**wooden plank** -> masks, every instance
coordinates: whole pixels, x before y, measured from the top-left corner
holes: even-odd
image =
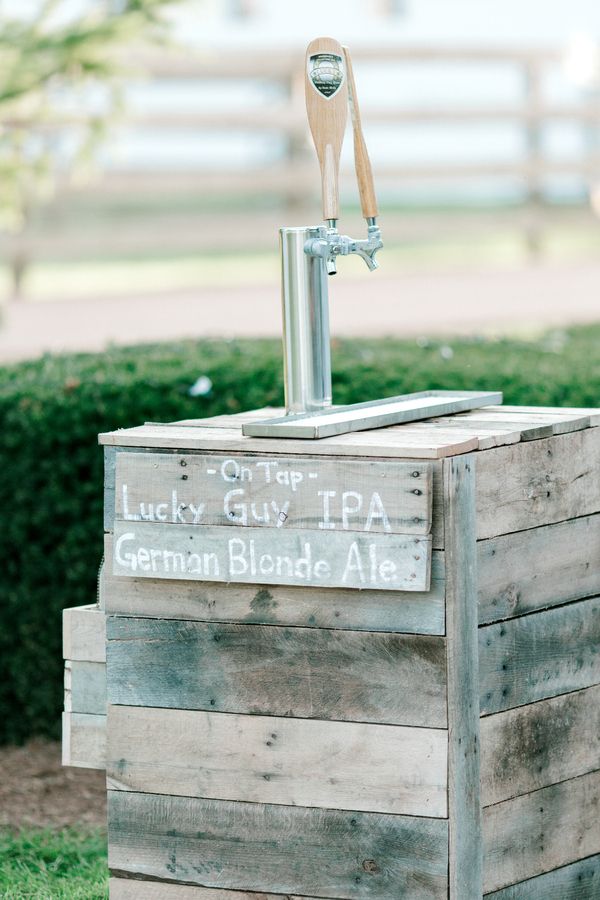
[[[489,423],[463,418],[456,415],[429,419],[413,424],[414,434],[425,433],[436,435],[442,432],[450,437],[460,435],[464,438],[477,441],[477,445],[471,449],[483,450],[516,443],[521,439],[521,428],[513,426],[508,427],[494,422]],[[389,431],[402,440],[400,429],[407,426],[390,426]]]
[[[125,449],[107,445],[104,449],[105,459],[104,492],[104,528],[107,532],[113,530],[115,515],[116,489],[116,471],[117,459],[123,454],[127,454],[131,460],[133,455],[146,455],[146,448],[129,448]],[[443,503],[441,483],[441,462],[435,460],[425,463],[421,460],[401,463],[410,467],[413,463],[420,471],[426,466],[431,473],[433,495],[432,532],[433,546],[437,549],[443,549]],[[173,457],[175,451],[169,450],[154,450],[152,455],[167,458]],[[327,456],[318,458],[321,465],[331,463]],[[352,465],[361,461],[348,458],[347,462]],[[369,464],[382,462],[382,460],[370,459]],[[199,454],[190,453],[185,455],[193,457]],[[210,458],[210,454],[204,454],[205,458]],[[385,465],[396,465],[388,461]]]
[[[515,411],[521,413],[527,413],[529,412],[538,413],[542,412],[564,417],[568,419],[572,417],[588,416],[590,421],[590,427],[594,427],[600,425],[600,408],[579,408],[557,407],[512,406],[503,404],[502,409],[509,413]]]
[[[600,683],[600,597],[596,597],[480,628],[479,632],[480,702],[482,715],[501,711]]]
[[[104,615],[106,615],[106,595],[108,588],[108,583],[109,567],[106,562],[107,558],[110,562],[111,556],[107,557],[104,554],[98,570],[97,579],[97,590],[98,606]]]
[[[145,618],[109,617],[108,622],[109,702],[131,706],[144,706],[331,719],[444,728],[446,724],[446,645],[443,637],[252,625],[234,625]]]
[[[551,436],[555,433],[552,423],[527,424],[523,422],[508,423],[508,421],[500,422],[482,419],[478,421],[470,420],[468,424],[480,438],[479,450],[490,449],[495,446],[501,446],[518,443],[520,441],[535,440]],[[464,428],[467,423],[463,423]],[[480,439],[483,435],[484,440]]]
[[[204,425],[210,427],[223,427],[228,428],[237,427],[241,428],[244,423],[254,421],[260,420],[271,417],[279,417],[285,415],[285,407],[264,407],[238,413],[222,414],[210,417],[178,420],[168,424],[172,425],[198,427]],[[146,422],[145,424],[158,424]]]
[[[484,849],[484,892],[493,892],[600,852],[600,832],[598,812],[600,805],[600,772],[595,772],[533,792],[486,808],[483,815]]]
[[[296,457],[243,456],[239,455],[130,453],[123,452],[117,455],[115,517],[122,520],[167,522],[173,524],[213,525],[319,529],[325,532],[336,529],[403,534],[427,534],[431,531],[432,473],[429,463]]]
[[[104,769],[106,758],[106,716],[86,714],[63,712],[62,717],[62,764],[66,766],[96,769]]]
[[[452,455],[466,453],[478,448],[478,439],[457,430],[451,430],[426,433],[411,431],[411,425],[402,426],[401,436],[385,428],[311,441],[307,440],[254,438],[242,436],[240,429],[148,425],[99,435],[99,442],[106,446],[135,447],[181,450],[234,451],[238,453],[258,452],[283,455],[309,453],[315,456],[359,456],[392,458],[437,459]]]
[[[445,631],[444,553],[433,551],[430,592],[395,592],[328,588],[324,589],[257,585],[215,584],[208,582],[166,581],[113,576],[106,565],[101,580],[101,598],[107,613],[142,616],[265,624],[443,635]],[[111,561],[113,553],[113,537],[108,533],[105,537],[105,558]]]
[[[249,526],[237,529],[221,526],[170,525],[146,522],[116,522],[114,536],[113,573],[119,575],[174,580],[190,580],[327,587],[370,588],[381,590],[427,591],[430,585],[431,539],[423,536],[388,534],[366,534],[354,532],[329,532],[325,538],[323,532],[310,529],[279,529],[275,539],[271,530]]]
[[[445,730],[253,715],[237,715],[186,710],[137,707],[109,706],[108,721],[107,781],[109,788],[138,792],[294,806],[353,810],[445,818],[447,813],[447,736]]]
[[[115,517],[116,483],[116,472],[117,460],[121,455],[126,453],[130,458],[135,454],[146,455],[146,448],[140,447],[130,447],[125,450],[119,447],[107,446],[104,450],[104,531],[112,531]],[[433,546],[437,549],[443,549],[444,545],[443,505],[442,490],[442,474],[441,461],[435,460],[425,463],[421,460],[412,460],[401,465],[414,465],[420,470],[425,466],[430,470],[433,489],[433,505],[431,530],[433,542]],[[155,450],[151,455],[163,458],[171,458],[176,452],[172,450]],[[317,461],[321,464],[330,461],[325,457],[320,457]],[[348,463],[353,464],[362,461],[348,458]],[[370,459],[369,464],[382,462],[382,460]],[[196,457],[199,453],[188,453],[187,456]],[[204,454],[208,459],[211,455]],[[387,465],[395,465],[388,462]]]
[[[71,689],[71,663],[69,660],[65,660],[64,671],[64,711],[69,713],[72,712]]]
[[[520,883],[485,896],[490,900],[597,900],[600,896],[600,855],[595,855]]]
[[[582,517],[565,522],[496,537],[478,542],[478,596],[480,624],[485,624],[600,593],[600,515]]]
[[[319,900],[319,898],[311,898],[288,895],[279,895],[242,891],[237,891],[208,888],[185,884],[170,883],[163,881],[154,881],[112,877],[109,880],[110,900]]]
[[[104,662],[106,657],[105,639],[105,616],[103,611],[94,604],[83,606],[63,609],[63,655],[65,659],[95,662]]]
[[[65,683],[65,687],[70,691],[71,711],[75,713],[88,713],[96,715],[106,715],[106,663],[90,662],[79,660],[69,661],[68,673],[69,677],[69,684]]]
[[[499,446],[518,442],[521,438],[522,429],[520,423],[491,420],[475,415],[476,411],[471,414],[458,414],[452,417],[448,417],[432,420],[432,422],[444,427],[460,428],[478,437],[479,441],[479,449],[486,449],[490,447]],[[429,420],[420,424],[427,427]]]
[[[105,531],[112,531],[114,519],[115,507],[116,467],[116,462],[118,450],[115,446],[104,446],[104,501],[103,518]],[[128,453],[141,452],[142,451],[129,448]]]
[[[444,463],[444,504],[446,547],[446,589],[447,625],[449,797],[449,900],[480,900],[482,893],[481,813],[479,791],[479,713],[477,697],[478,671],[476,583],[475,459],[472,454],[448,461]]]
[[[502,404],[501,405],[482,407],[462,413],[458,413],[451,417],[437,417],[436,421],[445,422],[449,419],[462,422],[482,419],[504,423],[518,423],[529,425],[546,422],[555,425],[557,430],[552,433],[561,433],[590,426],[590,422],[600,425],[600,409],[575,409],[558,407],[522,407]],[[265,408],[233,414],[225,414],[207,418],[179,420],[168,424],[174,425],[198,427],[204,425],[210,427],[240,427],[243,423],[272,417],[279,417],[285,415],[285,409],[281,407],[265,407]]]
[[[600,769],[600,684],[577,692],[567,694],[485,717],[481,723],[481,781],[482,805],[486,806]]]
[[[500,427],[520,426],[522,440],[530,440],[584,429],[590,426],[590,416],[577,414],[562,415],[540,408],[539,412],[523,411],[508,411],[503,407],[488,407],[457,416],[461,421],[485,423],[491,428],[493,423]]]
[[[582,427],[588,427],[589,421],[589,415],[587,411],[566,411],[562,409],[557,412],[556,408],[538,407],[527,407],[509,406],[503,404],[483,407],[459,414],[461,418],[484,418],[490,421],[505,422],[520,422],[526,424],[546,423],[567,424],[572,423],[578,426],[584,420],[587,424]]]
[[[491,450],[481,455],[478,461],[477,519],[478,523],[478,538],[482,539],[600,512],[600,432],[595,427],[581,431]]]
[[[303,808],[109,791],[109,865],[115,873],[123,872],[199,884],[208,887],[353,900],[395,900],[404,895],[414,900],[447,900],[447,824],[445,820]]]

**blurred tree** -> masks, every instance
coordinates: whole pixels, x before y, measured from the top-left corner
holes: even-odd
[[[25,230],[35,210],[52,197],[57,189],[85,173],[110,122],[122,109],[121,89],[125,55],[124,50],[148,41],[164,40],[166,33],[164,9],[178,0],[85,0],[83,12],[71,12],[75,5],[64,0],[41,0],[18,7],[18,15],[0,12],[0,177],[2,184],[0,195],[0,229],[12,239],[11,261],[15,297],[20,294],[28,257]]]

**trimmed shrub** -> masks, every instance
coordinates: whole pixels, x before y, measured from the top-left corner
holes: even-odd
[[[0,742],[18,742],[33,734],[58,735],[62,702],[61,608],[95,601],[97,569],[102,555],[102,453],[96,442],[98,432],[150,422],[207,416],[283,403],[280,343],[265,341],[206,341],[108,350],[105,354],[46,357],[0,370],[0,503],[4,513],[0,560]],[[345,341],[334,344],[334,396],[337,403],[355,402],[428,388],[503,389],[506,403],[577,406],[599,406],[600,385],[599,326],[547,334],[541,342],[466,340],[403,342],[393,340]],[[202,374],[211,380],[212,388],[198,397],[189,391]]]

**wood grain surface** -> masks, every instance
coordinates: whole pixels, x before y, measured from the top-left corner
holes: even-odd
[[[106,761],[106,715],[99,715],[63,712],[62,717],[62,763],[66,766],[95,769],[104,769]]]
[[[101,600],[107,612],[128,615],[244,623],[265,624],[443,635],[445,631],[444,570],[444,553],[435,550],[432,554],[431,586],[429,592],[378,591],[337,588],[227,584],[191,581],[170,581],[115,576],[110,571],[110,563],[104,567],[100,584]],[[110,561],[113,554],[113,537],[108,533],[105,537],[105,558]]]
[[[64,609],[63,614],[63,658],[71,660],[82,660],[92,662],[104,662],[106,655],[105,616],[104,611],[94,604]]]
[[[476,580],[476,525],[475,502],[476,468],[475,456],[471,455],[444,461],[444,499],[446,550],[447,656],[448,664],[449,856],[449,900],[479,900],[482,893],[482,863],[479,750],[478,670]]]
[[[600,896],[600,854],[586,859],[579,861],[493,893],[485,895],[488,900],[597,900]]]
[[[109,882],[110,900],[320,900],[320,898],[310,898],[288,895],[279,895],[242,891],[236,891],[201,887],[187,884],[179,884],[160,881],[141,880],[130,878],[110,877]]]
[[[446,726],[446,641],[441,637],[250,625],[233,625],[144,618],[108,617],[109,702],[131,706],[155,706],[172,708],[423,726],[438,728]]]
[[[480,703],[482,715],[486,715],[580,689],[600,683],[600,597],[595,597],[479,628]]]
[[[506,887],[600,852],[600,772],[595,772],[536,791],[486,808],[483,815],[484,849],[484,891],[490,892]]]
[[[207,800],[115,791],[109,791],[109,867],[114,871],[199,884],[207,887],[352,900],[395,900],[404,895],[414,900],[447,900],[447,824],[445,820]]]
[[[306,52],[305,93],[307,115],[321,170],[323,214],[324,220],[339,218],[339,161],[345,130],[348,111],[348,85],[342,46],[336,40],[326,37],[318,37],[309,44]],[[312,58],[322,54],[338,59],[341,70],[341,79],[336,91],[325,97],[315,86],[310,75]]]
[[[98,437],[103,446],[132,447],[186,451],[222,451],[243,453],[252,452],[286,455],[308,453],[317,456],[422,459],[438,459],[478,449],[479,443],[473,431],[437,428],[426,431],[405,425],[399,435],[385,428],[310,441],[298,439],[272,439],[245,437],[241,435],[241,427],[232,428],[183,426],[166,424],[150,424],[103,434]]]
[[[447,734],[441,730],[262,716],[235,715],[184,710],[111,706],[108,715],[107,775],[109,788],[141,792],[294,806],[354,810],[445,818],[447,814]]]
[[[122,453],[116,456],[115,495],[115,518],[120,519],[142,516],[175,523],[185,520],[188,524],[237,526],[244,524],[273,528],[296,528],[426,534],[431,531],[432,489],[431,463],[296,457],[280,457],[207,454]]]
[[[481,780],[482,804],[486,806],[600,769],[600,684],[577,692],[563,695],[485,717],[481,720]]]
[[[323,587],[370,588],[380,590],[427,591],[430,585],[431,539],[424,536],[392,534],[371,534],[331,531],[326,536],[319,530],[281,528],[275,535],[271,530],[255,527],[233,529],[222,526],[173,525],[145,522],[115,522],[112,566],[114,574],[158,579],[248,583]]]
[[[600,515],[593,515],[480,541],[478,545],[478,588],[479,622],[485,624],[600,593]]]
[[[393,460],[373,459],[354,459],[344,456],[342,460],[316,455],[313,459],[326,473],[335,470],[343,462],[342,470],[346,469],[346,464],[350,467],[349,471],[360,472],[361,468],[375,466],[376,472],[382,472],[381,466],[391,466],[391,472],[396,472],[395,466],[399,466],[398,474],[419,471],[419,479],[423,477],[428,485],[426,491],[432,491],[433,520],[431,528],[434,548],[443,549],[443,501],[441,487],[441,462],[433,460],[428,462],[418,460],[397,462]],[[208,461],[214,458],[222,461],[229,458],[219,454],[205,453],[193,453],[179,454],[169,450],[155,450],[150,454],[142,447],[130,447],[126,449],[108,445],[104,449],[104,531],[112,531],[116,514],[117,494],[116,468],[125,454],[132,461],[136,456],[145,457],[150,455],[155,459],[165,460],[201,458],[207,460],[207,467],[216,468],[216,466],[208,465]],[[276,455],[255,454],[247,458],[257,462],[273,460],[283,462],[293,460],[302,462],[303,456],[292,457]],[[422,509],[424,505],[431,516],[431,505],[425,493],[421,495],[412,495],[411,503],[416,503],[416,508]],[[340,510],[330,504],[332,516],[340,522]],[[119,508],[119,516],[122,511],[122,483],[121,481]],[[180,487],[188,483],[180,479]],[[413,476],[409,474],[411,480],[408,484],[412,484]],[[135,466],[133,460],[130,465]]]
[[[65,688],[69,693],[70,711],[77,713],[88,713],[96,715],[106,715],[107,689],[106,664],[102,662],[90,662],[79,660],[66,662],[65,669]]]
[[[349,48],[344,46],[343,49],[347,70],[349,103],[353,130],[354,158],[362,214],[364,218],[375,218],[378,214],[378,210],[371,164],[363,132],[358,95]]]
[[[478,479],[477,504],[478,538],[482,539],[600,512],[600,431],[596,427],[581,431],[495,449],[478,456]]]

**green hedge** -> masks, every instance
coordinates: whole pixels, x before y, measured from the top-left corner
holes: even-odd
[[[276,341],[207,341],[109,350],[106,354],[50,357],[0,370],[0,502],[4,520],[0,548],[0,742],[20,741],[32,734],[58,735],[62,698],[61,607],[92,603],[96,596],[96,574],[102,551],[102,455],[96,440],[97,432],[139,424],[146,420],[163,421],[237,411],[282,402],[280,346]],[[502,389],[507,403],[584,406],[600,405],[599,325],[546,335],[541,342],[465,340],[400,342],[395,340],[337,342],[334,347],[334,395],[337,402],[354,402],[426,388]],[[208,395],[191,397],[189,388],[200,375],[207,375],[214,385]]]

